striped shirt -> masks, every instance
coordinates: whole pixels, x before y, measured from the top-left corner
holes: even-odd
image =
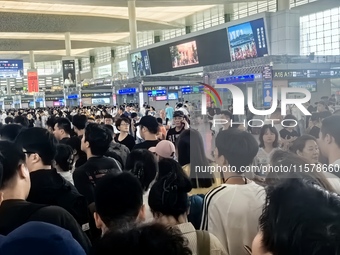
[[[229,255],[246,255],[248,254],[244,248],[244,245],[251,247],[252,242],[258,231],[258,222],[265,200],[265,193],[264,188],[252,182],[242,185],[223,184],[207,193],[204,199],[203,211],[201,225],[201,230],[206,230],[217,237]]]

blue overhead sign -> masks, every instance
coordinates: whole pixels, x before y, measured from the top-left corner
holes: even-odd
[[[24,69],[23,60],[1,60],[0,58],[0,78],[20,78],[24,77]]]
[[[253,82],[255,79],[255,74],[251,74],[247,75],[233,76],[218,78],[216,81],[217,84],[227,84],[238,83]]]
[[[134,94],[138,91],[137,90],[136,88],[129,88],[125,89],[122,89],[118,91],[119,96],[120,95],[129,94]]]

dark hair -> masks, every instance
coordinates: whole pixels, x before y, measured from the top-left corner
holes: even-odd
[[[104,124],[104,127],[108,129],[109,129],[113,136],[114,131],[114,127],[112,125],[108,124]]]
[[[26,150],[29,154],[33,153],[37,153],[40,157],[44,165],[52,165],[52,160],[53,162],[56,152],[57,139],[50,133],[46,129],[37,127],[32,127],[34,128],[25,129],[20,132],[16,139],[15,143],[21,148]]]
[[[25,161],[25,156],[23,152],[15,144],[9,141],[0,141],[0,172],[2,172],[1,179],[1,183],[0,187],[1,189],[6,188],[6,187],[9,183],[16,175],[20,165],[24,163]]]
[[[137,113],[133,112],[132,114],[131,112],[131,119],[132,119],[138,116]]]
[[[161,124],[163,124],[163,122],[162,118],[156,118],[158,123]]]
[[[156,161],[155,156],[150,151],[142,149],[136,149],[138,150],[133,150],[128,156],[126,162],[125,169],[129,171],[131,171],[132,174],[138,178],[141,184],[144,191],[148,190],[151,183],[155,178],[158,171],[158,165]]]
[[[190,176],[193,188],[208,188],[212,186],[214,182],[214,180],[209,172],[197,174],[195,168],[196,166],[205,167],[209,167],[210,164],[206,156],[202,137],[198,131],[193,129],[189,129],[183,131],[178,138],[176,146],[178,151],[178,161],[181,166],[186,166],[184,165],[190,164]]]
[[[115,123],[117,129],[120,131],[119,126],[120,128],[121,123],[124,122],[130,125],[131,123],[130,119],[126,117],[121,117],[117,119]]]
[[[335,115],[324,119],[322,122],[321,131],[323,139],[327,134],[328,134],[333,137],[338,147],[340,147],[340,117],[339,115]]]
[[[178,219],[180,215],[184,214],[188,211],[189,205],[188,192],[191,192],[192,186],[190,180],[183,172],[182,176],[174,171],[169,173],[168,175],[162,178],[157,180],[152,187],[149,194],[148,201],[151,210],[154,215],[160,214],[167,216],[172,216]]]
[[[264,142],[263,137],[267,131],[268,130],[272,133],[276,134],[275,135],[275,139],[273,143],[273,147],[276,148],[279,146],[278,140],[279,142],[279,136],[278,132],[276,128],[269,124],[265,125],[260,129],[259,139],[260,143],[259,147],[264,148]]]
[[[298,151],[302,152],[306,145],[307,141],[313,140],[311,141],[317,142],[316,138],[310,135],[301,135],[303,136],[299,137],[295,140],[290,148],[290,151],[296,154],[297,154]]]
[[[58,144],[56,149],[58,150],[54,159],[57,165],[65,172],[67,172],[71,170],[72,169],[73,157],[73,149],[69,145],[63,144]]]
[[[216,147],[218,150],[219,156],[223,155],[228,162],[229,166],[235,167],[237,172],[241,172],[243,166],[249,166],[253,161],[259,149],[258,143],[253,136],[249,133],[235,129],[230,129],[219,132],[216,138]]]
[[[113,119],[112,115],[108,114],[107,113],[104,117],[104,119],[112,119],[113,121]]]
[[[5,119],[5,123],[8,124],[10,124],[14,122],[14,119],[11,117],[6,117]]]
[[[14,141],[18,135],[21,131],[22,130],[27,128],[21,125],[15,124],[10,124],[2,127],[0,131],[1,138],[2,140],[6,140],[14,142]]]
[[[94,254],[99,255],[134,255],[138,254],[159,255],[159,254],[166,255],[192,255],[192,252],[188,246],[188,242],[186,238],[184,238],[182,233],[176,228],[168,227],[157,223],[155,224],[146,224],[138,226],[134,226],[118,231],[112,231],[107,233],[99,240],[94,248]]]
[[[46,125],[52,129],[53,131],[54,129],[54,127],[56,122],[56,118],[52,116],[48,118],[46,122]]]
[[[297,179],[288,181],[284,181],[274,187],[268,187],[266,201],[260,220],[260,227],[262,234],[262,246],[265,252],[280,255],[289,254],[293,255],[312,254],[316,255],[333,254],[337,254],[340,249],[340,245],[339,241],[340,237],[340,223],[339,219],[340,215],[340,200],[338,196],[322,189],[305,180]]]
[[[117,174],[107,174],[99,180],[95,189],[95,201],[96,211],[99,215],[107,227],[111,228],[119,224],[129,222],[134,222],[138,215],[143,204],[143,191],[138,179],[129,172],[124,172]]]
[[[87,123],[87,119],[86,115],[74,115],[72,119],[72,123],[74,127],[75,127],[79,130],[81,130],[85,129],[86,123]]]
[[[287,179],[291,180],[297,178],[307,180],[319,186],[332,192],[335,191],[333,187],[329,182],[323,173],[317,172],[316,169],[310,161],[297,155],[287,151],[278,150],[272,155],[271,164],[274,168],[279,169],[284,167],[289,168],[292,166],[298,167],[299,171],[284,172],[286,171],[268,171],[265,181],[267,185],[273,185],[277,184],[280,180]],[[299,167],[303,167],[303,171],[300,171]]]
[[[100,115],[96,115],[95,117],[96,121],[97,119],[101,119],[101,116]]]
[[[188,177],[179,163],[173,159],[167,158],[161,158],[158,163],[158,167],[159,171],[157,176],[157,180],[159,180],[167,176],[171,173],[176,173],[177,177],[181,183],[185,183],[187,181]]]
[[[27,118],[23,116],[16,116],[14,119],[14,123],[21,125],[25,127],[28,127],[29,126],[29,122]]]
[[[96,156],[103,156],[107,151],[112,141],[112,134],[109,129],[101,125],[99,125],[94,123],[90,123],[86,126],[85,131],[85,142],[89,142],[91,151],[92,154]]]
[[[57,125],[59,129],[60,129],[64,130],[66,134],[71,134],[72,129],[71,127],[71,123],[69,119],[65,118],[58,118],[55,123],[55,125]]]
[[[223,110],[225,111],[221,111],[221,114],[227,116],[229,116],[230,119],[233,119],[233,116],[231,112],[227,110]]]
[[[295,124],[295,120],[297,123],[297,120],[295,116],[291,114],[289,114],[285,116],[284,119],[284,124],[285,126],[289,126],[293,124]]]

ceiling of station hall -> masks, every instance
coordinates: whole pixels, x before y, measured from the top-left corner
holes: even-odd
[[[128,0],[6,0],[0,0],[0,52],[12,51],[24,52],[30,50],[44,50],[47,55],[48,51],[52,54],[52,50],[62,50],[65,46],[63,40],[66,32],[71,32],[72,49],[104,47],[106,46],[114,47],[118,45],[126,45],[126,39],[129,35],[128,4]],[[184,18],[198,12],[206,10],[211,8],[218,4],[232,4],[236,2],[251,2],[251,0],[136,0],[136,9],[137,25],[138,31],[155,31],[179,28],[185,26]],[[76,51],[72,51],[73,56]]]

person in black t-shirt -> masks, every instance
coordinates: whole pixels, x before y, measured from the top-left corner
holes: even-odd
[[[35,221],[50,223],[70,231],[74,239],[83,247],[87,254],[90,254],[91,245],[90,242],[75,219],[64,209],[62,207],[31,203],[26,201],[31,188],[30,175],[25,163],[25,157],[28,158],[27,153],[25,153],[14,144],[7,141],[0,141],[0,169],[3,170],[3,175],[0,173],[0,180],[2,179],[0,185],[0,189],[5,195],[4,200],[0,206],[0,235],[7,235],[15,229],[28,222]]]
[[[295,117],[292,115],[288,115],[285,117],[284,124],[284,125],[288,127],[284,127],[279,133],[282,140],[284,149],[289,149],[292,144],[299,136],[298,132],[295,129],[294,131],[294,127],[297,121]]]
[[[215,114],[215,110],[214,103],[211,103],[211,106],[207,108],[207,113],[210,127],[210,131],[212,128],[212,121]]]
[[[158,144],[159,140],[157,139],[157,135],[159,131],[159,125],[156,118],[152,116],[145,116],[141,118],[141,120],[134,126],[140,126],[140,135],[144,140],[144,142],[137,144],[133,147],[133,150],[138,149],[149,149],[150,147],[154,147]]]
[[[81,144],[81,149],[86,153],[87,157],[87,162],[80,167],[76,169],[73,175],[74,183],[79,192],[86,197],[88,204],[94,203],[94,188],[98,179],[105,175],[109,173],[114,173],[121,172],[121,167],[118,161],[112,158],[104,157],[105,154],[108,150],[112,141],[112,135],[111,131],[104,126],[99,125],[97,124],[91,123],[86,126],[85,130],[85,134],[82,139]]]
[[[71,122],[66,118],[60,118],[58,119],[57,119],[55,124],[53,133],[57,140],[61,143],[66,143],[69,138],[70,140],[71,135],[70,135],[72,130],[71,126]]]
[[[166,140],[168,140],[172,142],[176,145],[176,142],[181,133],[185,130],[189,128],[189,124],[188,123],[184,117],[184,113],[181,111],[175,111],[173,117],[175,127],[168,130],[166,137]]]
[[[114,140],[117,144],[118,143],[125,145],[131,151],[135,145],[135,140],[132,135],[129,134],[130,125],[131,123],[130,119],[125,117],[121,117],[115,122],[116,127],[120,132],[119,134],[115,136]]]

